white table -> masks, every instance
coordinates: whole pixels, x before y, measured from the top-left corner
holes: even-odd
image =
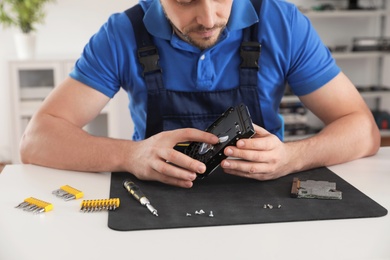
[[[390,214],[384,217],[340,220],[298,222],[194,228],[121,232],[112,230],[107,227],[108,214],[104,212],[90,213],[79,213],[80,200],[65,202],[53,196],[51,192],[63,185],[67,184],[84,191],[86,199],[109,198],[110,173],[91,173],[64,171],[29,165],[11,165],[6,167],[0,177],[0,260],[49,259],[65,260],[74,259],[187,259],[302,259],[390,259]],[[387,209],[390,209],[390,147],[381,149],[376,156],[331,167],[329,168]],[[54,206],[53,211],[37,215],[13,208],[26,198],[31,196],[52,202]]]

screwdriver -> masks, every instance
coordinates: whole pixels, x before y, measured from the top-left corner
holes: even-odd
[[[139,201],[141,205],[146,206],[148,209],[153,215],[158,216],[157,211],[151,204],[150,202],[145,196],[138,186],[133,182],[129,180],[125,180],[123,183],[124,188],[137,200]]]

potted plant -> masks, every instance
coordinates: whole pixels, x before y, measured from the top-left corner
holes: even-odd
[[[21,33],[15,36],[16,42],[16,47],[22,46],[21,41],[31,41],[27,47],[28,49],[23,51],[19,53],[21,58],[31,58],[32,52],[35,48],[34,44],[35,42],[35,37],[34,33],[36,29],[36,24],[43,23],[45,16],[44,6],[49,2],[53,2],[55,0],[0,0],[0,24],[3,24],[3,27],[14,27],[18,28]]]

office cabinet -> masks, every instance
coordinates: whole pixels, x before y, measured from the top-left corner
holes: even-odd
[[[388,8],[386,0],[381,0],[371,1],[367,0],[353,1],[333,1],[289,0],[298,6],[304,14],[308,17],[324,43],[332,51],[332,55],[342,70],[351,80],[358,89],[364,99],[373,112],[382,111],[390,111],[390,106],[385,102],[390,96],[390,82],[385,81],[386,72],[390,69],[386,64],[390,57],[390,45],[389,28],[388,28],[390,12]],[[290,140],[302,138],[313,132],[320,130],[323,125],[315,116],[308,112],[306,116],[307,131],[302,136],[300,131],[295,134],[291,135],[288,125],[286,125],[286,140]],[[295,96],[287,95],[283,98],[281,108],[288,106],[287,104],[296,104],[300,102]],[[383,138],[389,138],[390,132],[388,124],[379,124]],[[287,114],[288,118],[292,118],[290,114]]]
[[[19,148],[20,139],[28,123],[33,115],[37,110],[47,95],[67,77],[73,67],[76,60],[60,59],[58,60],[17,60],[9,62],[11,97],[11,105],[12,135],[12,160],[14,164],[20,162],[19,155]],[[110,106],[107,106],[94,121],[87,125],[84,129],[92,134],[102,136],[109,136]]]

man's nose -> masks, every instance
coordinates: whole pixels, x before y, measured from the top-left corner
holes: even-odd
[[[210,0],[203,0],[205,1],[200,1],[202,2],[198,7],[196,11],[196,22],[206,28],[213,28],[215,24],[215,7],[212,2],[214,2]]]

